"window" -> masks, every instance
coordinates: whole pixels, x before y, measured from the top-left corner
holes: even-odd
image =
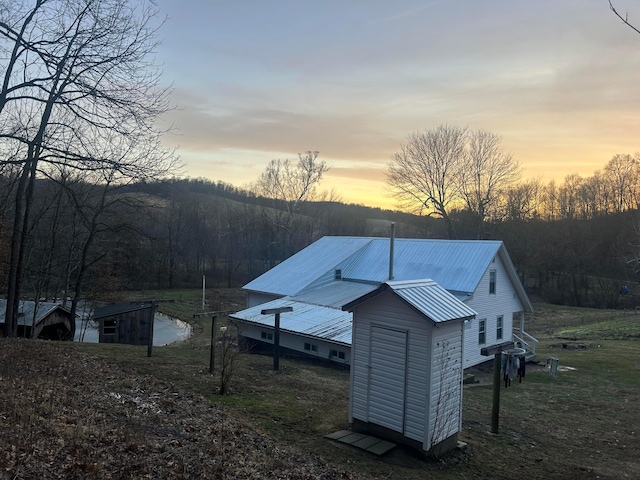
[[[335,269],[334,275],[334,279],[337,280],[341,280],[342,278],[342,270],[340,269]]]
[[[332,348],[331,352],[331,356],[334,357],[336,357],[340,359],[345,359],[345,352],[341,351],[333,350]]]
[[[262,331],[261,334],[261,338],[264,339],[269,340],[273,340],[273,334],[269,332]]]
[[[116,320],[114,319],[105,319],[103,322],[103,334],[106,335],[114,335],[116,332]]]
[[[486,321],[487,320],[483,319],[479,321],[479,333],[478,340],[479,344],[485,344],[486,342]]]
[[[309,343],[305,343],[304,346],[304,350],[313,352],[317,352],[317,346],[314,344]]]
[[[497,317],[496,332],[496,339],[500,341],[503,337],[503,316],[501,315]]]
[[[495,294],[496,292],[496,270],[490,270],[489,275],[490,273],[489,280],[489,294]]]

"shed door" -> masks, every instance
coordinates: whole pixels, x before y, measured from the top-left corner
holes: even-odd
[[[407,332],[374,326],[372,328],[370,359],[368,417],[368,421],[404,434],[405,379],[406,375]]]

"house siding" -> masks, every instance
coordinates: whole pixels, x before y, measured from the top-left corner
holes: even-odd
[[[249,291],[247,295],[247,308],[249,308],[266,303],[270,301],[275,300],[282,297],[281,295],[271,294],[266,293],[256,292]]]
[[[512,340],[513,322],[513,313],[524,310],[524,306],[519,299],[514,287],[509,278],[504,264],[499,256],[496,256],[495,261],[489,264],[472,297],[464,303],[477,312],[476,318],[465,325],[464,369],[491,359],[480,354],[481,347],[488,346]],[[479,346],[479,322],[482,318],[486,320],[486,339],[485,344]],[[503,316],[503,335],[499,341],[496,337],[497,316]],[[496,294],[490,294],[490,270],[496,270]]]
[[[349,364],[351,360],[351,347],[333,342],[325,341],[317,337],[305,336],[298,333],[293,333],[281,330],[280,333],[280,347],[305,354],[312,357],[333,361],[339,363]],[[262,325],[258,325],[240,321],[236,321],[238,328],[238,334],[246,338],[273,345],[273,338],[269,339],[262,338],[262,332],[273,334],[274,328]],[[344,359],[330,355],[333,350],[344,353]],[[305,350],[305,342],[315,346],[317,350]]]

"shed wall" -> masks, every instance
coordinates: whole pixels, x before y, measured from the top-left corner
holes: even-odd
[[[405,412],[403,435],[424,444],[426,428],[429,392],[430,350],[432,324],[396,296],[388,292],[384,292],[371,301],[360,304],[354,314],[354,343],[351,373],[350,422],[357,420],[370,422],[368,407],[370,389],[369,366],[369,354],[371,342],[371,333],[373,325],[407,331],[408,335]],[[396,372],[390,371],[386,374],[393,376]]]
[[[462,363],[462,320],[457,320],[436,325],[433,329],[433,345],[431,359],[431,374],[430,409],[429,414],[430,422],[427,434],[428,441],[425,446],[427,450],[433,446],[457,433],[461,429],[462,413],[461,409],[463,372]]]

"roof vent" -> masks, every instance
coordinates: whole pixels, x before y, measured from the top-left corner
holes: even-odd
[[[389,267],[389,276],[388,280],[390,281],[394,278],[393,274],[394,260],[394,253],[395,231],[395,222],[391,222],[390,227],[391,227],[390,238],[390,244]]]

